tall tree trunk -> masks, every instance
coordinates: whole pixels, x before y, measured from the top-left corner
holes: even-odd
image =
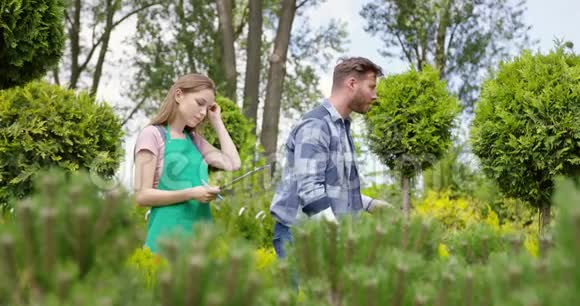
[[[551,219],[551,206],[548,204],[544,203],[544,204],[540,206],[539,211],[539,228],[540,226],[539,231],[540,236],[542,236],[544,232],[545,232],[550,223]]]
[[[439,22],[436,39],[435,62],[436,67],[439,71],[440,75],[440,79],[445,79],[446,58],[446,54],[447,50],[445,49],[446,43],[447,32],[447,28],[450,22],[450,13],[451,7],[453,0],[443,0],[443,2],[439,14]]]
[[[90,91],[91,95],[96,95],[102,73],[105,57],[108,50],[108,43],[109,45],[111,31],[113,30],[113,18],[116,12],[120,5],[119,0],[107,0],[106,3],[106,22],[103,35],[103,39],[101,44],[101,48],[93,76],[92,86]]]
[[[71,53],[71,73],[69,83],[69,88],[73,89],[77,87],[77,83],[80,76],[81,70],[79,64],[79,57],[81,49],[80,46],[80,37],[81,25],[80,18],[82,6],[81,0],[76,0],[74,5],[73,20],[71,21],[71,25],[69,29],[69,34]]]
[[[268,162],[274,162],[277,146],[278,126],[280,113],[283,84],[286,73],[285,65],[290,38],[291,30],[296,11],[296,0],[283,0],[274,46],[273,52],[269,59],[270,64],[268,77],[262,127],[261,132],[261,144],[263,145]]]
[[[55,84],[60,86],[61,85],[60,83],[59,70],[59,66],[57,65],[53,70],[53,75]]]
[[[233,5],[232,0],[217,0],[218,15],[221,29],[222,29],[222,42],[223,62],[226,82],[225,91],[225,95],[232,100],[236,102],[237,76],[237,72],[235,58],[234,36],[233,19]]]
[[[190,72],[196,72],[197,68],[195,62],[195,57],[193,53],[195,47],[194,40],[190,40],[185,42],[186,46],[185,48],[186,50],[188,67]],[[178,15],[179,22],[181,29],[184,33],[187,32],[188,23],[186,19],[185,12],[185,7],[184,0],[180,0],[175,6],[175,10],[177,17]]]
[[[403,201],[402,205],[403,211],[405,218],[408,218],[410,214],[410,177],[404,175],[402,176],[401,185],[402,195]]]
[[[262,0],[250,0],[249,4],[250,10],[249,27],[247,49],[247,61],[245,78],[243,107],[244,115],[254,124],[253,133],[255,135],[257,120],[257,114],[259,102],[259,91],[261,64],[260,55],[261,57],[261,49],[262,23],[263,25],[262,11],[263,7]]]

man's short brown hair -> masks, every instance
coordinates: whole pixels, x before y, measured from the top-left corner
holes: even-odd
[[[340,59],[338,64],[335,66],[333,74],[333,88],[343,81],[347,78],[352,76],[357,79],[361,79],[365,77],[369,72],[373,72],[377,78],[383,75],[382,69],[377,65],[368,59],[361,57],[351,57],[349,58],[344,58]]]

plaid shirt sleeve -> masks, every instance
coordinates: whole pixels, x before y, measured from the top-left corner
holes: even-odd
[[[300,128],[297,132],[295,138],[294,171],[295,179],[297,183],[297,193],[303,205],[302,209],[304,213],[310,216],[314,215],[330,207],[331,202],[326,192],[325,184],[326,182],[326,169],[328,161],[330,157],[330,132],[328,126],[323,120],[317,119],[308,119]]]

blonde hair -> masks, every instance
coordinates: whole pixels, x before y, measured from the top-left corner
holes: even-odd
[[[150,123],[152,125],[162,125],[164,126],[176,116],[178,102],[175,99],[175,92],[179,89],[184,93],[193,93],[208,89],[212,90],[216,95],[215,83],[208,77],[201,74],[188,74],[178,78],[171,87],[168,92],[167,95],[161,105],[158,112],[152,119]],[[190,134],[193,130],[197,135],[202,125],[201,123],[194,127],[185,126],[185,130]]]

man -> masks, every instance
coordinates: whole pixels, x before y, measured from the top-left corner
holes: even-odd
[[[369,211],[378,206],[388,205],[387,203],[361,195],[359,175],[354,154],[355,150],[350,131],[351,112],[366,114],[376,98],[376,78],[383,75],[381,68],[366,58],[355,57],[345,59],[338,63],[334,69],[331,96],[313,110],[304,115],[301,121],[292,129],[286,143],[286,163],[282,179],[274,197],[270,212],[276,221],[273,242],[276,253],[281,258],[287,257],[283,245],[292,241],[290,227],[296,225],[299,217],[304,214],[312,218],[323,218],[337,223],[337,217],[362,211]]]

